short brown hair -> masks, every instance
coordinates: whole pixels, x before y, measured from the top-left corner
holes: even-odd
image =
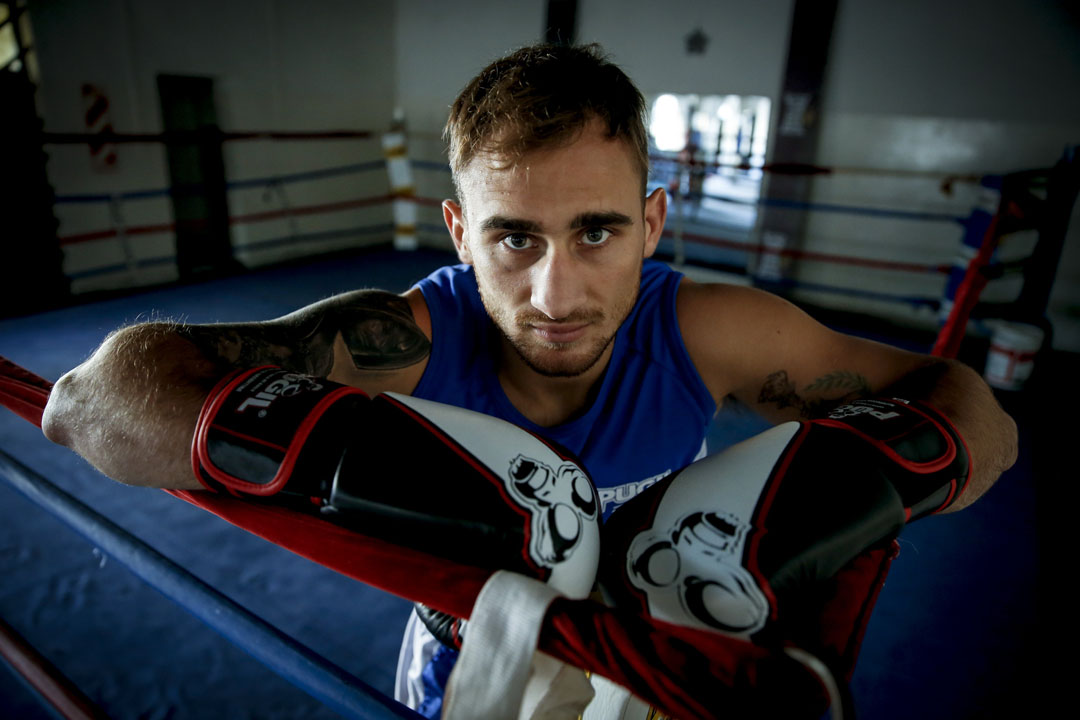
[[[649,171],[648,144],[645,127],[645,103],[641,94],[622,70],[607,60],[599,45],[567,46],[541,44],[521,49],[488,65],[465,87],[452,106],[444,132],[449,148],[450,162],[459,196],[461,191],[458,177],[478,154],[492,152],[516,160],[526,153],[543,147],[572,142],[591,120],[598,119],[606,126],[608,137],[626,140],[640,170],[643,196]]]

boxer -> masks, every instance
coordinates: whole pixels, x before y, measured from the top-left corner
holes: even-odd
[[[88,361],[58,380],[43,419],[47,436],[77,451],[111,477],[126,482],[186,489],[203,487],[192,475],[189,445],[206,396],[221,377],[266,365],[360,389],[372,398],[383,392],[460,407],[504,420],[572,452],[589,471],[603,517],[706,455],[705,431],[721,406],[744,407],[774,424],[822,420],[836,407],[864,398],[898,398],[932,407],[965,439],[973,470],[943,510],[953,512],[974,502],[1015,459],[1017,432],[977,373],[959,363],[924,356],[832,331],[781,298],[751,288],[694,282],[651,258],[663,233],[668,201],[662,187],[648,192],[648,143],[644,99],[628,77],[595,47],[534,46],[498,58],[468,82],[452,106],[446,130],[457,198],[443,203],[443,217],[461,264],[439,269],[400,295],[377,290],[347,292],[272,321],[215,325],[153,323],[126,328],[109,337]],[[776,543],[779,512],[798,504],[787,499],[820,493],[808,506],[822,511],[848,492],[861,469],[880,479],[861,452],[829,458],[846,469],[819,473],[820,482],[759,483],[764,498],[777,487],[777,506],[763,516],[768,543],[719,507],[705,506],[662,523],[636,512],[626,551],[635,555],[625,592],[652,607],[693,607],[689,617],[708,618],[755,638],[805,605],[787,602],[786,564],[799,550]],[[396,695],[431,717],[440,714],[440,680],[455,662],[455,651],[437,642],[418,619],[410,622]],[[745,589],[730,615],[713,613],[713,585],[695,586],[666,559],[695,540],[750,558],[724,582]],[[561,465],[524,454],[520,462],[493,470],[512,472],[539,506],[561,477]],[[643,662],[624,681],[649,696],[675,700],[663,669],[651,680]],[[694,635],[722,660],[701,664],[728,678],[731,654]],[[387,438],[388,458],[367,458],[385,470],[407,452]],[[562,535],[551,534],[537,553],[558,560]],[[319,502],[341,514],[354,485],[338,501],[318,494]],[[664,487],[675,491],[699,473],[684,471]],[[681,630],[724,639],[724,649],[738,639],[695,627]],[[209,480],[242,494],[251,487],[216,480],[208,468]],[[806,437],[822,437],[828,427],[816,424]],[[903,497],[914,518],[925,509]],[[774,458],[791,455],[777,439]],[[692,690],[714,699],[704,681]],[[813,551],[833,568],[840,559]],[[854,535],[855,548],[875,533]],[[355,431],[377,433],[378,426],[364,425]],[[656,546],[665,535],[673,547]]]

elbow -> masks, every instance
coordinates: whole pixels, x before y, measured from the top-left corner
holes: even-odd
[[[995,483],[1003,473],[1010,469],[1017,462],[1019,451],[1018,428],[1014,419],[999,406],[997,408],[998,417],[995,424],[996,428],[992,436],[994,441],[989,445],[990,451],[982,453],[986,467],[981,469],[976,465],[973,470],[983,477],[983,492]]]
[[[94,411],[98,404],[93,392],[93,381],[83,370],[83,366],[79,366],[62,376],[53,386],[42,415],[41,429],[45,437],[52,442],[70,449],[86,458],[88,450],[100,445],[102,424],[100,417],[95,417]]]
[[[994,424],[995,428],[991,442],[984,445],[981,452],[971,458],[972,468],[967,485],[962,493],[944,512],[954,512],[968,507],[988,491],[999,479],[1007,471],[1015,464],[1018,458],[1018,428],[1012,417],[998,407],[999,417]]]
[[[54,386],[42,416],[42,431],[49,440],[73,450],[106,476],[128,485],[181,488],[200,487],[192,475],[190,456],[191,437],[205,397],[215,379],[213,365],[168,325],[150,324],[127,327],[110,335],[89,359],[60,378]]]
[[[74,370],[64,375],[53,385],[46,405],[43,411],[41,429],[46,438],[52,442],[67,447],[72,447],[75,441],[75,436],[80,425],[76,416],[80,404],[75,398],[77,381]]]

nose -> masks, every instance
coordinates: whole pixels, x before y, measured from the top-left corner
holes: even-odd
[[[531,292],[531,303],[533,307],[553,320],[559,320],[569,316],[585,303],[586,293],[584,273],[579,261],[567,250],[550,246],[542,259],[534,265]]]

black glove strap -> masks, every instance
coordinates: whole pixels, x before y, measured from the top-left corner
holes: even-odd
[[[415,603],[414,608],[419,618],[424,625],[440,643],[453,649],[460,650],[464,637],[465,628],[467,621],[444,612],[436,610],[420,603]]]

